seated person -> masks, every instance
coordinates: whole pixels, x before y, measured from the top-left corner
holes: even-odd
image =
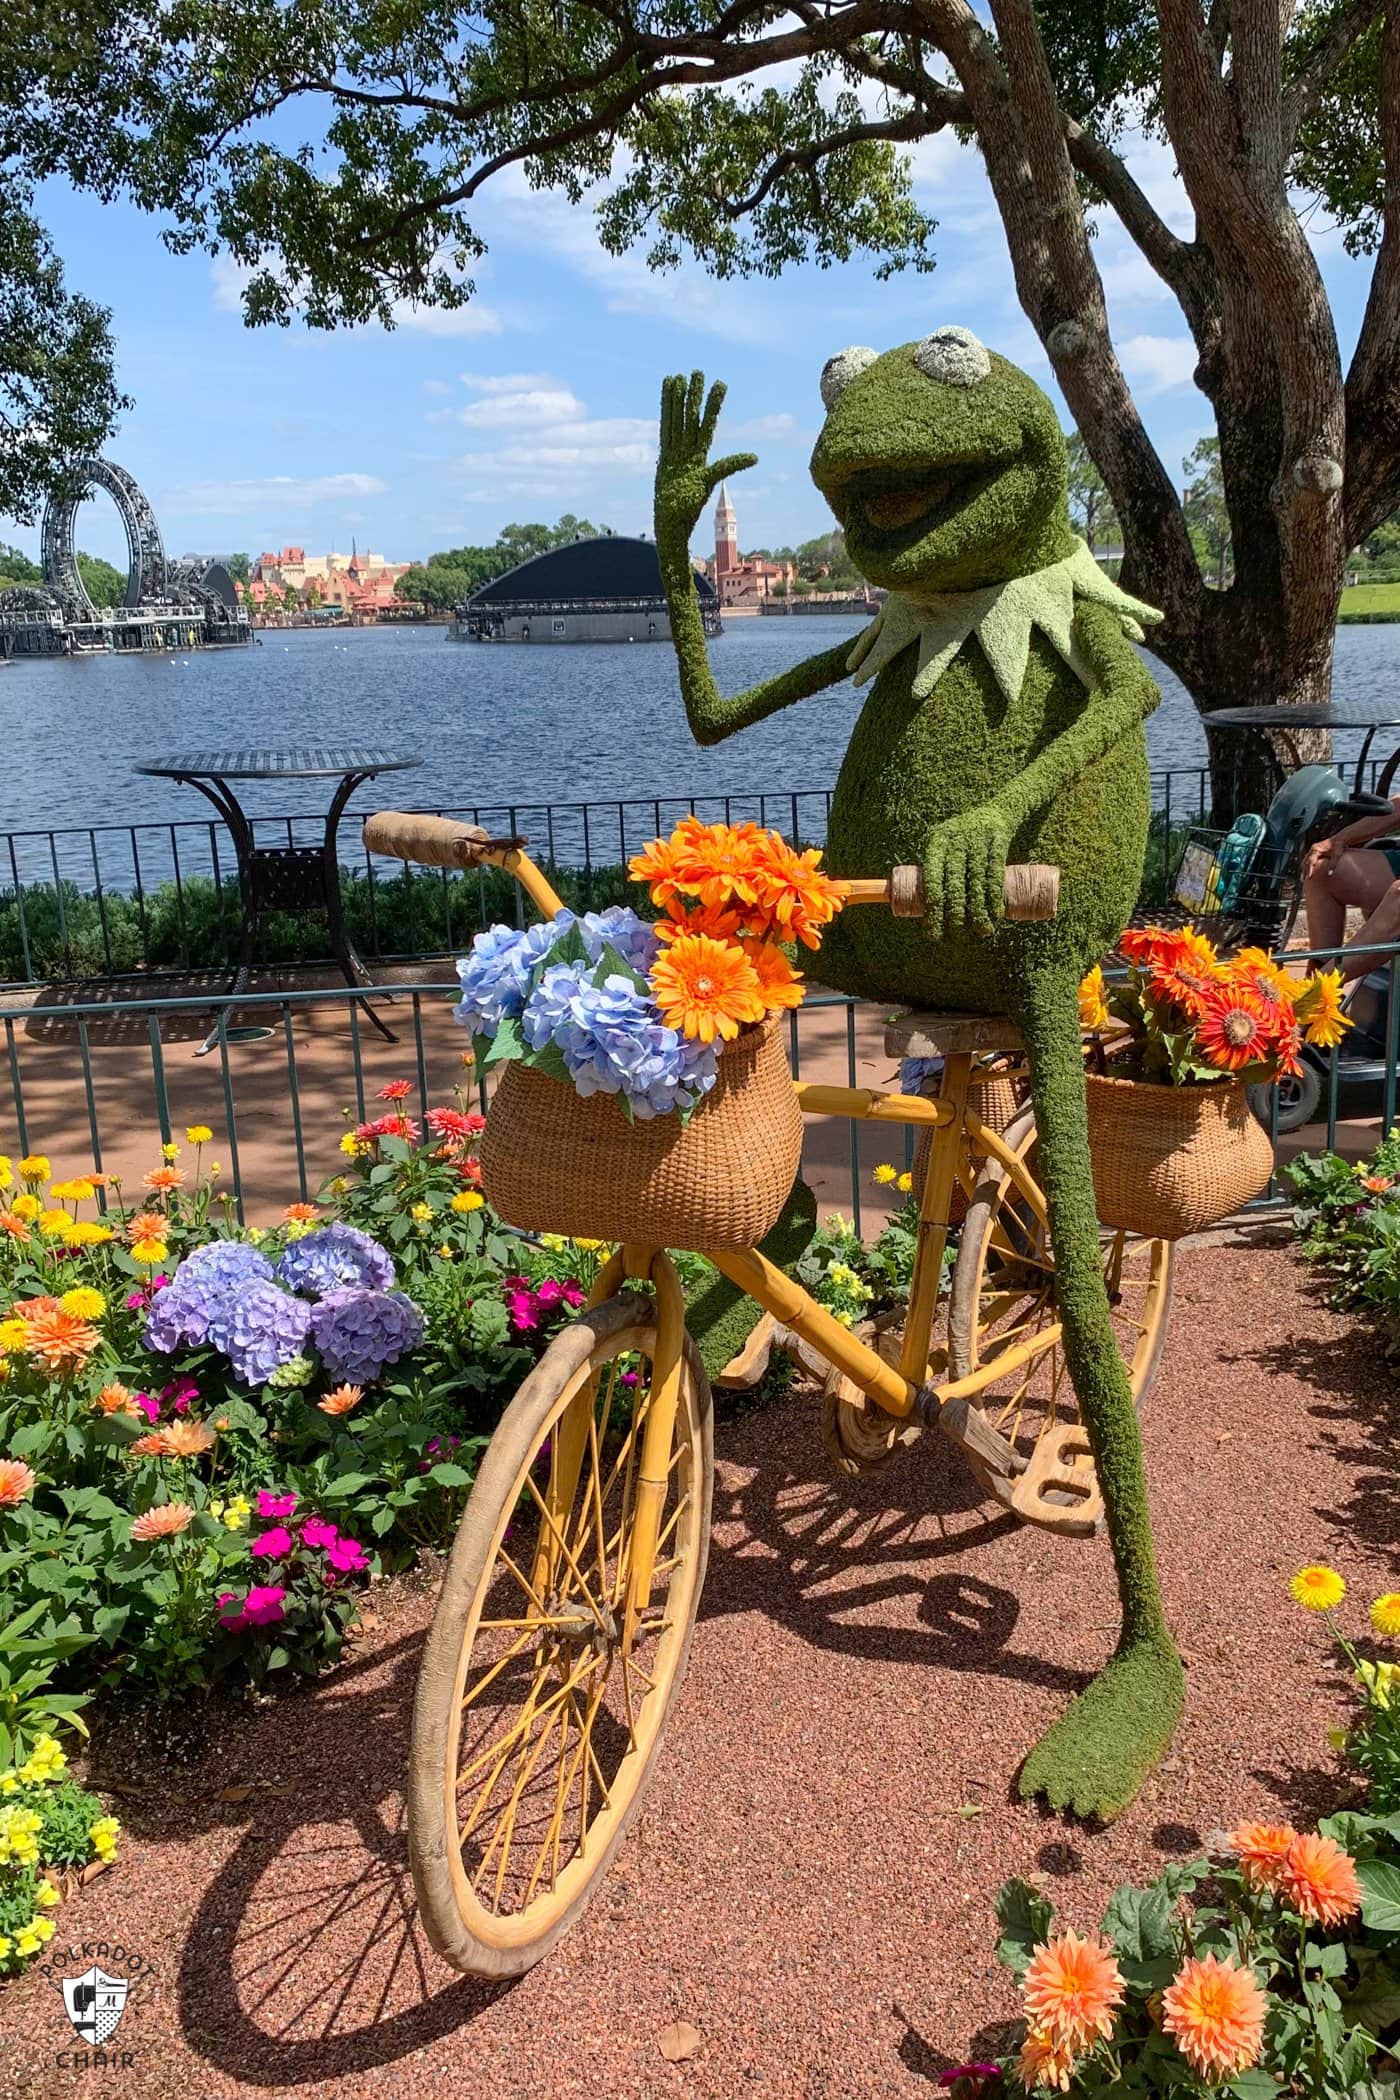
[[[1357,907],[1366,914],[1364,923],[1347,947],[1355,951],[1400,940],[1400,843],[1367,850],[1367,842],[1400,830],[1400,797],[1385,811],[1363,816],[1309,848],[1303,864],[1304,892],[1310,946],[1316,949],[1342,949],[1348,907]],[[1356,952],[1339,958],[1344,981],[1364,976],[1378,958]]]

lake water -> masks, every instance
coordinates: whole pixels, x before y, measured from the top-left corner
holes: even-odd
[[[255,648],[171,658],[20,661],[0,673],[0,715],[6,751],[0,832],[109,823],[146,825],[205,816],[208,808],[190,788],[130,775],[132,760],[212,748],[358,743],[419,753],[424,765],[361,790],[356,805],[516,807],[540,843],[540,819],[528,822],[526,805],[730,793],[824,789],[834,781],[862,697],[850,684],[807,701],[706,751],[688,733],[668,645],[500,647],[448,643],[442,626],[266,633]],[[724,692],[734,692],[858,631],[861,621],[809,616],[733,619],[710,648],[716,677]],[[1338,634],[1335,695],[1373,716],[1400,710],[1400,624],[1344,627]],[[1154,767],[1196,767],[1205,762],[1205,742],[1194,706],[1170,672],[1153,662],[1165,699],[1146,729]],[[324,808],[327,783],[251,784],[245,801],[250,812],[275,814]],[[788,829],[783,809],[774,803],[768,820]]]

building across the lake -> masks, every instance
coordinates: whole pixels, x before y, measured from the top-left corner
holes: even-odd
[[[772,561],[755,555],[745,559],[739,554],[737,516],[725,484],[720,485],[715,513],[715,554],[704,566],[722,605],[758,609],[771,595],[785,596],[797,576],[792,560]]]
[[[448,638],[463,641],[533,643],[669,641],[670,625],[655,544],[647,539],[605,534],[577,540],[532,558],[479,588],[455,613]],[[720,633],[718,596],[707,576],[697,570],[695,580],[707,634]]]

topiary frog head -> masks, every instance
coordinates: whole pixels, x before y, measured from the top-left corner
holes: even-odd
[[[1065,557],[1074,543],[1067,512],[1067,453],[1055,410],[1045,393],[1015,365],[989,351],[965,328],[945,328],[879,356],[870,349],[849,349],[829,361],[822,374],[822,396],[829,413],[810,461],[812,476],[843,528],[848,552],[860,573],[872,584],[917,596],[980,588],[1028,573]]]

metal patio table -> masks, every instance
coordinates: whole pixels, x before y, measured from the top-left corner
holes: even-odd
[[[332,953],[349,986],[374,984],[345,930],[341,903],[337,837],[340,820],[355,789],[379,773],[410,769],[423,763],[419,756],[363,747],[318,747],[281,750],[233,750],[186,753],[134,763],[133,773],[168,779],[197,788],[214,806],[232,835],[243,902],[239,957],[229,996],[248,989],[259,920],[273,913],[326,914]],[[245,812],[233,782],[338,779],[325,817],[323,843],[313,846],[255,844],[254,820]],[[397,1039],[367,1001],[364,1012],[387,1041]],[[195,1054],[204,1056],[219,1037],[215,1028]]]
[[[1200,718],[1207,729],[1272,731],[1278,735],[1296,769],[1305,762],[1290,732],[1311,729],[1337,730],[1363,729],[1366,733],[1355,765],[1352,792],[1362,793],[1365,766],[1376,734],[1383,729],[1400,729],[1400,718],[1375,719],[1332,704],[1290,707],[1284,706],[1230,708],[1206,713]],[[1386,763],[1376,791],[1385,796],[1400,765],[1400,747]]]

